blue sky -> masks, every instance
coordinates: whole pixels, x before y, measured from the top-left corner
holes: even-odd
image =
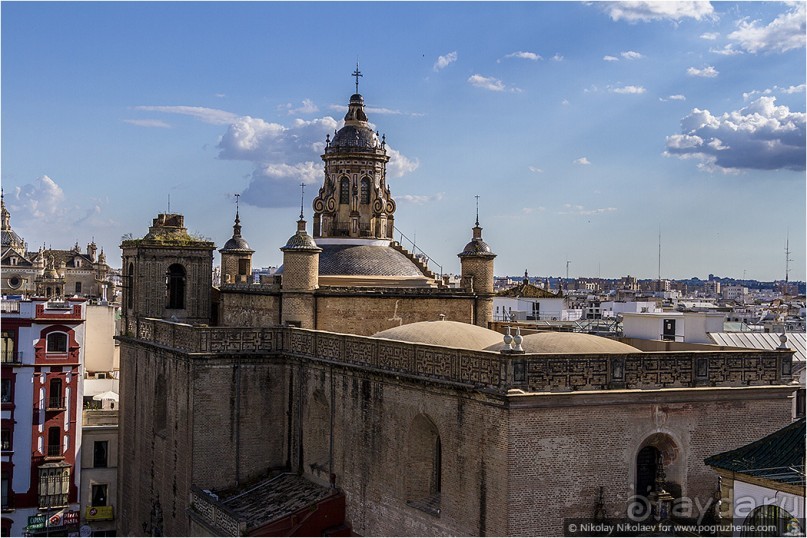
[[[497,254],[496,274],[565,275],[568,259],[570,276],[658,276],[660,234],[662,278],[716,275],[770,280],[785,278],[785,245],[789,236],[791,280],[805,280],[805,3],[745,2],[475,2],[83,3],[2,2],[2,182],[14,229],[35,249],[43,243],[61,249],[95,240],[117,266],[121,235],[144,236],[153,216],[168,209],[184,214],[189,229],[222,244],[231,236],[235,193],[240,193],[243,234],[253,248],[256,267],[283,263],[280,248],[297,227],[300,181],[305,182],[305,214],[311,221],[311,202],[321,182],[324,135],[341,126],[358,60],[369,119],[386,138],[392,155],[387,174],[397,205],[396,226],[450,273],[460,270],[456,255],[470,238],[477,194],[483,235]]]

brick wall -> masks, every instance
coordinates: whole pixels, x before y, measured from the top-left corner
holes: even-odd
[[[510,477],[508,535],[561,535],[563,518],[592,518],[600,487],[604,487],[604,500],[609,518],[624,518],[629,500],[634,495],[636,458],[639,449],[651,443],[662,451],[668,481],[679,485],[683,496],[697,499],[704,507],[717,488],[717,476],[702,463],[705,457],[740,446],[769,434],[790,422],[783,391],[769,391],[768,396],[752,399],[716,389],[709,397],[665,397],[659,394],[655,401],[638,402],[635,396],[615,398],[603,393],[594,399],[577,398],[579,405],[574,405],[574,395],[560,399],[547,395],[536,407],[512,410],[510,417],[509,473]]]

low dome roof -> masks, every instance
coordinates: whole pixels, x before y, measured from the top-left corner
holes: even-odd
[[[374,337],[414,343],[429,344],[455,348],[475,350],[483,350],[497,343],[502,341],[503,334],[475,325],[454,321],[443,320],[418,322],[399,326],[376,333]]]
[[[250,248],[247,242],[243,237],[239,236],[234,236],[226,242],[221,250],[230,251],[236,250],[241,251],[247,251],[254,252]]]
[[[627,344],[612,339],[584,333],[546,331],[523,336],[522,347],[526,353],[555,353],[559,354],[568,353],[572,354],[593,353],[637,353],[641,350]],[[499,351],[505,347],[501,340],[495,345],[485,348],[490,351]]]
[[[326,276],[347,275],[415,277],[423,277],[424,273],[408,258],[403,254],[390,246],[372,245],[353,245],[321,244],[322,252],[319,259],[319,274]]]

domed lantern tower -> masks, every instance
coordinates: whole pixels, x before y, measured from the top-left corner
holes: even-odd
[[[361,75],[357,67],[353,75],[356,79],[356,93],[350,97],[348,111],[344,119],[345,125],[335,133],[333,139],[327,136],[325,151],[321,157],[325,164],[325,177],[323,185],[313,203],[314,215],[313,232],[314,238],[350,238],[389,239],[393,238],[395,203],[386,182],[386,164],[389,160],[386,150],[386,140],[371,129],[364,108],[364,98],[358,92],[358,79]]]

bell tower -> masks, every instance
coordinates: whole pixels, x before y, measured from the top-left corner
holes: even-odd
[[[241,236],[241,228],[238,207],[238,194],[236,194],[236,212],[233,230],[233,235],[219,251],[221,255],[221,280],[220,284],[243,283],[250,283],[252,276],[252,255],[255,251],[250,248],[248,242]]]
[[[141,239],[131,239],[122,241],[122,271],[124,292],[122,310],[125,331],[133,327],[132,322],[141,317],[148,317],[190,323],[209,324],[211,315],[213,242],[192,237],[184,226],[184,215],[167,213],[158,215],[153,221],[148,234]]]
[[[386,165],[389,160],[386,150],[386,140],[371,129],[366,115],[363,96],[358,93],[358,78],[362,75],[357,67],[353,75],[356,79],[356,92],[350,98],[344,126],[334,134],[333,139],[327,136],[325,151],[321,157],[326,165],[324,182],[313,202],[314,215],[313,228],[313,238],[348,238],[389,239],[393,237],[395,204],[386,181]]]

